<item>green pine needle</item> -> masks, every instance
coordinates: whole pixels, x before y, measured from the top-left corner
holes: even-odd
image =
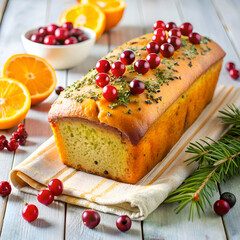
[[[208,203],[211,207],[211,199],[216,191],[218,190],[218,184],[232,178],[236,175],[240,173],[240,110],[235,105],[231,105],[222,111],[218,111],[222,114],[219,118],[221,118],[224,124],[230,125],[229,131],[221,138],[217,141],[207,138],[210,142],[210,143],[203,139],[189,145],[186,152],[193,154],[187,161],[188,165],[198,161],[199,166],[183,183],[178,189],[169,194],[168,199],[164,202],[168,203],[179,202],[175,210],[177,214],[190,203],[189,220],[193,220],[195,213],[200,217]]]

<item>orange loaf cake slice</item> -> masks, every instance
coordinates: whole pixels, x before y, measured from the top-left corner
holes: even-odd
[[[157,68],[149,70],[146,74],[142,75],[134,71],[133,64],[126,67],[126,71],[122,77],[116,78],[109,71],[110,83],[118,89],[118,98],[113,102],[107,101],[102,94],[102,89],[96,85],[95,78],[98,73],[94,68],[92,70],[61,93],[59,97],[52,106],[49,114],[49,118],[54,134],[57,147],[62,161],[67,165],[77,169],[127,183],[135,183],[148,173],[158,162],[162,160],[185,131],[195,120],[204,108],[211,100],[214,92],[225,53],[217,44],[206,37],[202,37],[200,44],[193,45],[187,38],[182,37],[182,45],[171,58],[165,58],[160,55],[161,63]],[[136,59],[146,59],[147,54],[146,45],[152,39],[152,34],[147,34],[130,41],[112,51],[105,57],[111,64],[118,60],[122,51],[129,49],[135,53]],[[133,79],[139,79],[145,83],[145,89],[143,93],[136,95],[131,94],[129,84]]]

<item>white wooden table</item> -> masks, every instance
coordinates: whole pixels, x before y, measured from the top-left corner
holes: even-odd
[[[41,239],[47,240],[56,239],[136,239],[197,239],[240,239],[240,230],[239,226],[240,214],[240,192],[239,188],[240,177],[219,186],[219,192],[215,194],[213,202],[218,199],[220,192],[229,191],[235,194],[238,200],[234,208],[224,217],[217,216],[209,206],[201,219],[195,218],[194,222],[187,222],[188,208],[176,216],[173,210],[176,204],[163,204],[156,210],[143,222],[134,222],[130,232],[122,233],[115,227],[116,216],[101,213],[101,223],[96,229],[91,230],[83,226],[81,219],[82,208],[60,202],[54,202],[49,208],[37,203],[36,196],[25,194],[16,190],[7,198],[0,197],[0,238],[4,240]],[[116,46],[142,34],[152,31],[152,24],[160,18],[166,22],[174,21],[178,24],[187,21],[192,23],[195,31],[207,36],[218,42],[226,52],[225,62],[232,60],[240,67],[240,28],[239,23],[240,1],[236,0],[128,0],[124,16],[120,24],[109,32],[102,35],[94,47],[87,61],[75,68],[64,71],[57,71],[58,85],[65,87],[79,78],[95,65],[98,59]],[[19,36],[26,30],[51,23],[56,23],[61,12],[66,8],[76,3],[76,0],[0,0],[0,68],[1,70],[5,61],[13,54],[24,52]],[[50,97],[42,103],[31,108],[25,120],[26,128],[29,134],[27,145],[13,153],[5,151],[0,152],[0,180],[8,180],[10,170],[21,162],[51,136],[52,132],[47,121],[47,112],[57,96],[54,92]],[[23,220],[21,212],[25,202],[38,204],[40,214],[39,219],[30,224]],[[224,68],[221,73],[219,83],[240,87],[240,81],[231,80]],[[0,130],[0,135],[4,134],[9,138],[14,129],[6,131]]]

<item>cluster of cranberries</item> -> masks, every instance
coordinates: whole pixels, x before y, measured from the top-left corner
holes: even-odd
[[[236,80],[239,78],[240,74],[239,70],[237,70],[235,64],[233,62],[229,62],[226,64],[226,68],[229,73],[230,77]]]
[[[230,209],[231,208],[235,205],[236,201],[236,199],[235,195],[229,192],[226,192],[222,194],[221,193],[220,200],[217,200],[214,204],[214,210],[216,213],[217,214],[221,216],[225,215]]]
[[[54,199],[54,196],[58,196],[58,195],[62,194],[63,190],[63,183],[58,179],[52,179],[48,184],[48,189],[46,189],[42,190],[38,193],[37,198],[39,202],[45,205],[48,205],[52,203]],[[25,220],[29,222],[31,222],[37,219],[38,215],[38,209],[36,205],[32,204],[29,204],[25,206],[22,211],[22,215]]]
[[[7,137],[3,135],[0,135],[0,151],[4,149],[5,148],[9,151],[14,151],[20,146],[18,145],[22,145],[22,146],[26,144],[26,140],[28,136],[28,134],[25,129],[25,127],[23,123],[22,123],[18,125],[18,127],[17,132],[13,132],[11,137],[9,141],[5,138]]]
[[[54,24],[51,24],[45,27],[40,27],[37,32],[38,33],[30,35],[30,40],[34,42],[43,44],[48,45],[68,45],[77,43],[82,42],[88,39],[88,38],[84,33],[83,31],[77,28],[74,28],[72,23],[70,22],[65,22],[62,26],[58,26]]]
[[[85,226],[92,229],[96,227],[100,222],[100,217],[99,213],[94,210],[87,210],[83,212],[82,216],[82,220]],[[131,227],[132,223],[130,218],[126,215],[122,215],[124,216],[119,216],[116,221],[116,225],[119,230],[123,232],[124,232],[128,231]]]

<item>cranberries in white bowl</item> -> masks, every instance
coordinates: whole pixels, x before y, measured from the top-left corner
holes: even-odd
[[[76,28],[69,21],[59,26],[55,24],[51,24],[47,26],[42,26],[28,31],[22,35],[22,42],[25,49],[28,54],[36,55],[45,59],[56,69],[64,69],[71,68],[76,66],[84,60],[89,54],[91,49],[95,42],[96,37],[96,33],[92,30],[84,27]]]

